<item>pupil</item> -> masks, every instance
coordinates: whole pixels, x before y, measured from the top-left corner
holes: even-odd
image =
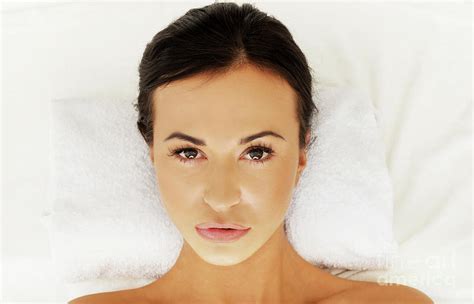
[[[251,151],[253,152],[250,152],[251,157],[253,160],[255,156],[258,158],[260,158],[262,155],[262,150],[260,149],[255,149]],[[258,151],[260,151],[256,153],[256,156],[254,151]]]
[[[195,158],[196,156],[192,154],[196,152],[192,150],[185,150],[184,152],[186,157],[190,156],[191,158]],[[190,153],[191,153],[191,155],[187,154]]]

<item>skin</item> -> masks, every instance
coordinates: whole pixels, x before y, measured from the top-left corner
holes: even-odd
[[[234,303],[352,303],[356,299],[361,303],[433,303],[424,293],[403,285],[387,286],[338,278],[305,261],[291,246],[284,231],[284,219],[294,189],[307,163],[306,151],[298,146],[298,121],[296,117],[296,94],[286,81],[272,73],[259,70],[250,65],[244,65],[211,79],[204,74],[173,82],[167,86],[158,88],[153,95],[155,109],[154,143],[150,148],[150,156],[154,166],[161,199],[169,215],[183,236],[184,244],[176,263],[162,278],[140,288],[97,294],[79,298],[69,303],[97,303],[105,301],[112,303]],[[243,238],[231,243],[217,243],[204,239],[195,232],[195,225],[206,222],[236,223],[252,228]],[[204,140],[207,145],[199,145],[177,138],[165,140],[169,135],[176,131]],[[264,136],[245,144],[239,144],[239,139],[269,129],[283,137]],[[259,152],[252,144],[271,146],[274,155]],[[184,147],[194,149],[172,156],[171,150]],[[261,165],[255,160],[266,160]],[[306,133],[306,142],[310,137],[310,133]],[[187,163],[181,162],[178,158],[185,159]]]

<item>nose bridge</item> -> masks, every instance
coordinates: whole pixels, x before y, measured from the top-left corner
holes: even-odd
[[[231,160],[221,159],[223,160],[214,160],[214,162],[209,170],[206,182],[206,187],[203,199],[210,206],[217,211],[223,211],[234,206],[240,202],[240,188],[237,169]]]

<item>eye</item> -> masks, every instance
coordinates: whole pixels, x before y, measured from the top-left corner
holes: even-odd
[[[274,152],[271,146],[263,144],[260,144],[256,145],[252,145],[247,151],[246,155],[249,155],[252,163],[262,164],[264,163],[274,156]],[[263,157],[264,154],[267,154],[267,156]]]
[[[256,144],[258,145],[253,145],[248,148],[245,154],[250,156],[250,158],[245,159],[251,162],[251,163],[262,164],[274,156],[274,152],[270,145],[262,144]],[[176,148],[168,150],[170,152],[169,156],[176,158],[183,163],[194,162],[198,159],[199,150],[191,147],[185,146],[181,146]],[[268,156],[264,157],[265,153]]]
[[[171,149],[170,152],[169,156],[177,158],[180,162],[186,163],[192,161],[197,158],[198,150],[191,147],[182,146],[174,149]]]

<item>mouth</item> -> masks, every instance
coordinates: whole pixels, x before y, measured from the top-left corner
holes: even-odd
[[[246,235],[251,228],[238,224],[230,224],[208,223],[204,223],[202,224],[196,225],[195,229],[200,236],[207,240],[210,240],[216,242],[232,242],[237,240]]]

